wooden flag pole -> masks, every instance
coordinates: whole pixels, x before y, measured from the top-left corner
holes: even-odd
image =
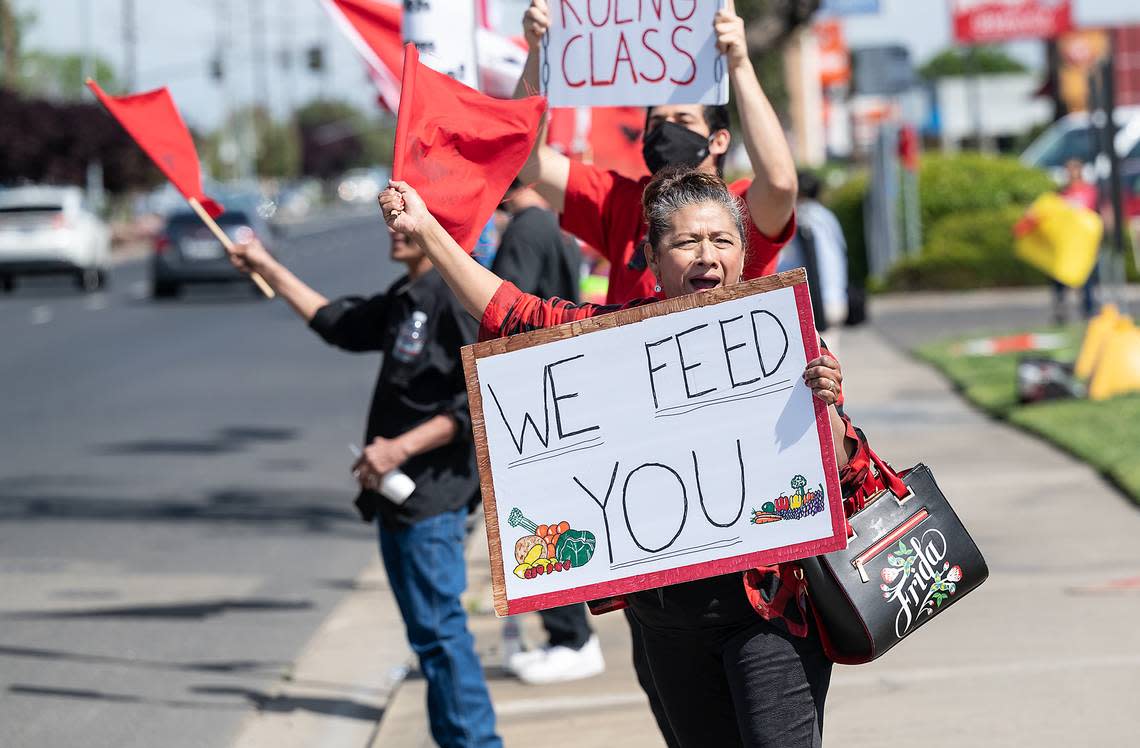
[[[187,200],[195,212],[215,236],[223,245],[228,252],[232,252],[234,248],[233,242],[210,215],[196,198],[191,197]],[[254,272],[250,275],[254,282],[267,299],[275,298],[276,294],[270,286],[258,273]]]

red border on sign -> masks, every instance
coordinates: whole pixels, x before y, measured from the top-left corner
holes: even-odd
[[[827,553],[847,548],[847,535],[828,406],[817,398],[812,397],[825,475],[825,488],[831,512],[832,532],[830,536],[789,546],[667,570],[537,595],[507,600],[507,614],[512,615],[609,597],[726,574]],[[806,282],[793,285],[806,361],[811,361],[821,355],[808,286]]]

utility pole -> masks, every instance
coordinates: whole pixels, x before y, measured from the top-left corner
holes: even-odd
[[[94,55],[92,46],[93,24],[91,13],[91,0],[78,0],[82,42],[82,64],[81,77],[83,82],[94,76]]]
[[[219,157],[226,170],[216,176],[220,179],[248,178],[253,176],[252,155],[243,147],[240,129],[235,134],[235,129],[238,124],[234,119],[231,68],[229,53],[230,41],[229,30],[232,24],[230,0],[215,0],[214,5],[216,29],[214,67],[214,78],[219,88],[223,111],[220,129]]]
[[[3,50],[4,74],[2,83],[6,88],[15,89],[19,81],[19,31],[17,27],[17,22],[11,0],[0,0],[0,46]]]
[[[134,92],[137,81],[137,21],[135,0],[122,0],[122,29],[125,60],[124,65],[124,79],[125,87],[128,92]]]
[[[296,70],[300,63],[300,57],[294,39],[295,8],[292,0],[278,0],[280,23],[281,44],[280,49],[280,64],[283,69],[284,89],[283,101],[286,120],[291,122],[295,105],[296,85]]]
[[[268,71],[269,66],[266,39],[267,31],[264,4],[264,0],[250,0],[250,19],[253,78],[255,89],[253,99],[268,110],[271,104]]]
[[[248,110],[246,147],[253,167],[251,177],[257,178],[257,158],[259,147],[256,116],[258,108],[264,109],[267,116],[271,116],[266,37],[266,26],[264,8],[264,0],[249,0],[249,17],[251,37],[251,52],[252,79],[255,90]]]

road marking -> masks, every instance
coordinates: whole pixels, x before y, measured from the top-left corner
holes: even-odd
[[[54,315],[51,306],[41,305],[34,307],[31,311],[30,320],[31,324],[36,325],[46,324],[52,321]]]
[[[85,303],[85,308],[89,311],[100,311],[106,309],[108,306],[108,302],[107,295],[103,293],[95,294],[88,297]]]
[[[135,300],[141,300],[147,298],[149,294],[149,283],[145,280],[137,280],[130,284],[128,293],[131,298]]]

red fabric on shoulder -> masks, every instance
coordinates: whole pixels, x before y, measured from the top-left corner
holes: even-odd
[[[744,211],[745,227],[747,234],[748,252],[743,273],[744,280],[776,274],[779,253],[795,234],[796,225],[794,212],[778,236],[768,237],[758,229],[751,217],[747,203],[747,192],[754,180],[746,178],[735,181],[729,185],[730,192],[740,200]]]

